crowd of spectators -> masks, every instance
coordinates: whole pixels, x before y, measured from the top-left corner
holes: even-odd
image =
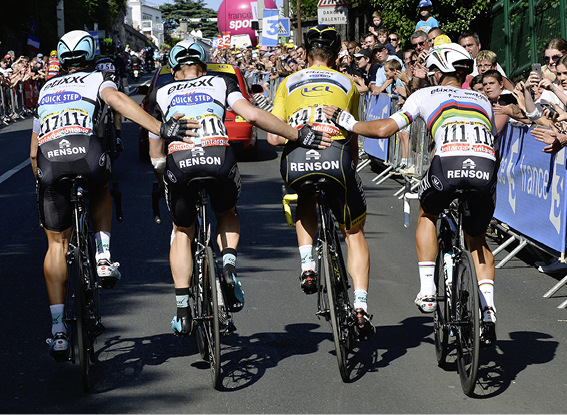
[[[442,30],[443,22],[439,22],[432,16],[433,6],[430,0],[421,0],[418,5],[420,15],[413,34],[407,40],[401,39],[395,28],[384,27],[381,11],[372,13],[372,23],[365,34],[358,39],[344,39],[336,63],[336,69],[350,77],[355,83],[361,95],[386,93],[397,97],[401,106],[406,97],[418,89],[428,85],[427,70],[424,65],[425,57],[431,48],[442,43],[458,43],[469,52],[474,61],[474,70],[463,86],[484,93],[493,104],[499,131],[508,123],[536,123],[562,131],[567,130],[567,114],[565,110],[567,102],[567,42],[560,38],[552,39],[545,47],[541,71],[532,72],[526,80],[516,84],[510,80],[498,62],[498,57],[495,52],[482,49],[478,34],[468,31],[461,33],[457,38],[451,39]],[[281,43],[273,48],[263,47],[240,49],[214,50],[212,61],[232,64],[239,67],[249,84],[260,84],[263,88],[263,105],[269,106],[280,81],[290,74],[307,66],[305,46],[288,43]],[[410,49],[402,50],[402,44],[411,44]]]

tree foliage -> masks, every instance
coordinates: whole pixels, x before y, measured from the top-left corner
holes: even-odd
[[[432,15],[439,21],[442,28],[449,37],[456,41],[460,33],[466,30],[475,30],[483,39],[484,43],[488,44],[491,29],[490,24],[491,11],[494,0],[431,0],[434,7]],[[371,15],[373,11],[380,10],[383,15],[383,22],[388,29],[396,32],[407,41],[413,32],[419,19],[419,15],[417,7],[419,0],[346,0],[349,8],[358,7],[363,9],[368,16],[368,20],[371,24]],[[301,19],[316,17],[318,0],[300,0]],[[293,15],[297,15],[297,1],[290,0],[290,5]],[[405,47],[410,47],[409,40]]]
[[[216,37],[218,34],[217,22],[205,21],[208,19],[217,17],[217,12],[212,9],[205,7],[204,0],[174,0],[174,4],[164,4],[159,7],[162,13],[162,17],[165,25],[165,29],[171,31],[178,27],[180,19],[204,19],[200,22],[188,22],[188,31],[200,29],[203,33],[203,37],[208,38]]]
[[[492,0],[433,0],[433,10],[432,14],[439,22],[442,30],[455,42],[461,33],[467,30],[475,31],[488,42],[491,29],[490,19]],[[386,0],[374,0],[374,9],[382,11],[384,24],[391,30],[398,32],[402,38],[408,40],[414,30],[419,18],[419,13],[417,7],[418,1]]]

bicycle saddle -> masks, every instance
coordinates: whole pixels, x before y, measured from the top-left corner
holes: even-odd
[[[197,192],[203,189],[208,189],[213,186],[220,182],[219,181],[218,178],[211,176],[202,176],[200,177],[194,177],[187,181],[187,186],[191,191],[195,191]]]
[[[317,190],[320,189],[329,192],[332,188],[332,182],[330,178],[324,177],[320,177],[316,178],[309,178],[302,180],[298,187],[296,185],[298,195],[301,197],[309,197],[316,193]]]

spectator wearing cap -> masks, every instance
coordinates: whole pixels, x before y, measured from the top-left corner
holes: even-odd
[[[376,44],[373,50],[374,62],[380,65],[377,71],[375,76],[371,79],[371,83],[370,88],[373,94],[379,93],[378,91],[382,92],[383,88],[381,88],[384,83],[387,79],[384,66],[385,62],[392,60],[399,62],[400,66],[400,71],[405,70],[404,64],[402,60],[395,55],[390,55],[387,50],[386,45],[382,44]]]
[[[372,78],[374,78],[377,71],[380,67],[380,65],[372,62],[372,52],[368,49],[361,49],[359,52],[354,54],[357,72],[354,74],[354,78],[355,82],[360,93],[364,93],[368,91],[370,83]]]
[[[418,6],[420,18],[420,21],[416,24],[415,31],[422,30],[427,33],[434,27],[439,27],[439,23],[431,14],[433,10],[432,2],[429,0],[420,0]]]

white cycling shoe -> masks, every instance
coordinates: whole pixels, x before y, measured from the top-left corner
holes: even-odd
[[[423,295],[419,293],[414,302],[418,308],[422,313],[432,313],[436,310],[437,306],[437,302],[435,296],[435,294]]]
[[[117,284],[121,277],[121,275],[118,269],[119,263],[115,262],[113,263],[106,259],[100,259],[97,263],[97,273],[100,280],[102,288],[114,288]]]

